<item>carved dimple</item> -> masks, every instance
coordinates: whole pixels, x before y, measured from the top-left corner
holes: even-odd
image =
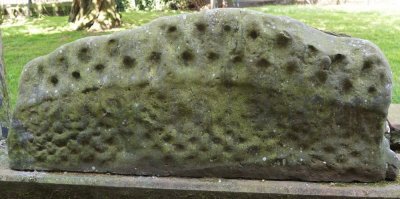
[[[348,92],[353,88],[353,84],[351,80],[348,78],[346,78],[342,80],[341,85],[342,89],[344,92]]]
[[[286,31],[284,31],[280,32],[277,36],[277,39],[276,40],[278,45],[283,47],[288,45],[291,42],[292,38],[290,34]]]
[[[82,77],[81,76],[79,71],[73,71],[75,72],[71,72],[73,73],[71,74],[74,79],[78,80]]]
[[[129,56],[124,56],[123,59],[123,66],[126,68],[130,68],[134,67],[136,63],[136,59]]]
[[[40,64],[40,65],[37,66],[37,71],[38,75],[43,75],[44,73],[44,66]]]
[[[377,67],[381,62],[380,58],[376,55],[371,55],[367,57],[364,60],[363,65],[361,71],[364,72],[370,71]]]
[[[207,27],[207,25],[205,23],[199,22],[195,24],[196,28],[199,32],[205,32]]]
[[[175,143],[177,144],[174,144],[176,150],[181,151],[185,150],[186,146],[185,145],[180,143]]]
[[[98,72],[102,72],[104,70],[105,66],[102,64],[98,64],[94,66],[94,69]]]
[[[182,60],[186,63],[187,63],[193,60],[194,58],[194,56],[192,52],[190,51],[192,50],[185,50],[181,55]]]
[[[50,81],[55,87],[57,85],[59,81],[57,76],[56,75],[52,75],[54,76],[51,76],[49,80],[50,80]]]
[[[235,55],[232,60],[234,64],[235,63],[238,63],[242,62],[242,56],[240,55]]]
[[[370,86],[368,89],[368,93],[370,94],[374,94],[378,91],[377,90],[375,86]]]
[[[111,45],[116,43],[117,42],[116,39],[110,39],[109,41],[108,39],[108,44],[110,44]]]
[[[325,71],[320,70],[322,71],[318,71],[315,73],[315,77],[316,77],[318,83],[320,84],[324,84],[326,81],[328,77],[328,73]]]
[[[188,140],[190,143],[197,143],[199,140],[199,138],[195,136],[190,137]]]
[[[207,54],[207,58],[212,61],[214,61],[218,59],[219,57],[220,56],[216,53],[214,52],[210,52]]]
[[[381,83],[386,83],[387,79],[387,77],[386,73],[382,72],[379,73],[379,78]]]
[[[307,52],[309,56],[316,56],[319,52],[319,51],[315,46],[310,44],[311,45],[307,45]]]
[[[345,55],[341,54],[335,54],[332,59],[332,64],[342,64],[346,61],[347,57]]]
[[[161,60],[161,53],[159,52],[154,51],[152,52],[151,53],[148,58],[148,60],[154,63],[159,63]]]
[[[232,28],[230,28],[232,27],[228,25],[224,25],[223,28],[224,31],[229,32],[230,32]]]
[[[65,57],[63,56],[59,57],[57,59],[58,64],[63,66],[67,68],[68,68],[67,61]]]
[[[248,36],[254,40],[258,38],[260,34],[258,30],[254,29],[253,29],[248,32]]]
[[[296,58],[292,58],[294,59],[290,59],[286,64],[286,71],[288,74],[292,74],[296,72],[299,72],[300,70],[300,60]]]
[[[247,152],[250,154],[255,154],[259,153],[260,149],[260,147],[256,145],[252,145],[254,146],[250,146],[247,148]]]
[[[114,38],[110,39],[109,38],[107,45],[107,49],[110,56],[114,56],[118,54],[119,50],[118,52],[118,40]]]
[[[272,65],[271,64],[266,58],[262,58],[258,60],[256,64],[256,66],[263,68],[267,68]]]
[[[171,26],[169,26],[167,30],[168,33],[172,33],[177,31],[177,27],[173,25]]]
[[[364,71],[371,70],[374,66],[375,65],[373,61],[368,59],[366,60],[365,60],[363,64],[362,71]]]
[[[78,59],[83,62],[89,62],[91,59],[90,52],[89,48],[85,47],[81,48],[78,52]]]

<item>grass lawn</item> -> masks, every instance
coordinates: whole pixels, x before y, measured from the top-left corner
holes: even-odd
[[[393,103],[400,103],[400,14],[386,14],[378,12],[363,12],[353,13],[341,11],[335,11],[304,6],[266,6],[253,9],[275,15],[285,15],[294,18],[319,29],[343,33],[356,37],[367,39],[375,43],[381,48],[391,64],[394,80],[394,84]],[[11,105],[14,106],[16,101],[19,77],[23,67],[26,63],[36,57],[47,54],[63,44],[70,42],[83,37],[104,34],[109,34],[109,32],[99,33],[91,33],[83,31],[68,31],[67,17],[44,17],[42,18],[29,20],[23,23],[3,24],[0,28],[2,29],[6,68],[7,72],[7,79],[10,93]],[[130,28],[144,24],[155,18],[162,16],[179,14],[181,12],[169,12],[134,12],[122,13],[124,25],[121,29],[125,29]]]

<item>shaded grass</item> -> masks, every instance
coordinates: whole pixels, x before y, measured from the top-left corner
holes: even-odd
[[[304,6],[266,6],[253,9],[275,15],[285,15],[294,18],[319,29],[324,30],[343,33],[372,41],[380,47],[388,59],[393,71],[394,82],[393,103],[400,103],[400,14],[387,14],[376,12],[363,12],[353,13],[341,11],[334,11]],[[67,21],[67,17],[46,17],[38,19],[32,19],[20,24],[5,24],[1,26],[3,34],[3,41],[5,53],[5,61],[7,72],[7,79],[10,92],[11,103],[13,107],[16,101],[19,77],[24,65],[31,60],[39,56],[47,54],[64,44],[83,37],[104,34],[109,34],[110,32],[93,33],[82,31],[69,31]],[[142,25],[158,17],[179,14],[180,12],[167,11],[169,12],[136,12],[122,13],[124,25],[119,30],[131,28]]]

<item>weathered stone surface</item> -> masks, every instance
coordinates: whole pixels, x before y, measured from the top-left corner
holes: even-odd
[[[368,41],[358,39],[327,34],[285,17],[276,17],[255,12],[237,9],[225,9],[161,18],[139,28],[103,36],[85,38],[61,47],[49,55],[35,59],[27,64],[21,77],[19,97],[13,120],[13,130],[9,138],[10,165],[13,169],[28,170],[59,170],[105,172],[141,175],[307,180],[314,181],[376,181],[386,179],[393,179],[398,167],[398,161],[384,136],[386,117],[391,95],[391,74],[389,66],[379,49]]]

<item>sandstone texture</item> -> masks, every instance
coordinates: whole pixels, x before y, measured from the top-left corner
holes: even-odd
[[[356,181],[369,182],[395,178],[399,166],[398,159],[390,149],[388,140],[384,137],[386,116],[391,99],[391,73],[388,63],[379,49],[373,44],[364,40],[325,33],[286,17],[278,17],[241,9],[220,9],[190,14],[160,18],[142,27],[105,36],[89,37],[62,46],[49,55],[37,58],[26,65],[21,77],[18,102],[13,117],[12,130],[9,136],[9,155],[11,168],[21,170],[58,170],[113,173],[138,175],[296,180],[319,181]]]

